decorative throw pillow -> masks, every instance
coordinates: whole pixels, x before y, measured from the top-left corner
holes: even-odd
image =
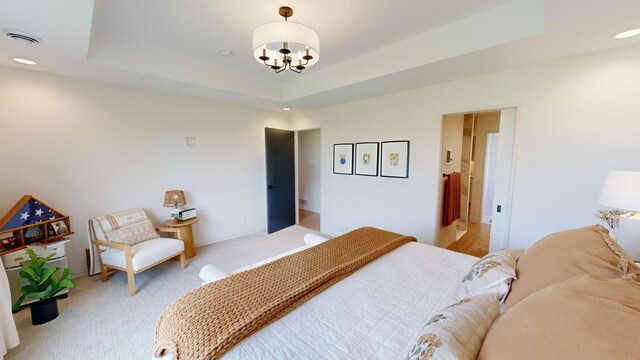
[[[429,320],[421,331],[415,343],[406,358],[408,360],[467,359],[476,359],[482,345],[483,340],[496,317],[499,315],[499,302],[496,294],[484,294],[469,298],[465,298],[457,303],[449,306]]]
[[[150,220],[146,220],[125,226],[116,230],[111,230],[106,232],[105,235],[110,242],[132,245],[151,239],[158,238],[159,236],[156,231]]]
[[[505,302],[505,307],[510,308],[528,296],[539,290],[581,274],[591,274],[610,279],[614,279],[629,273],[640,274],[640,269],[617,243],[610,239],[608,231],[600,225],[587,227],[554,233],[538,241],[525,251],[518,261],[516,269],[517,279],[513,283]]]
[[[472,266],[467,274],[463,279],[460,287],[459,294],[461,298],[482,294],[493,293],[497,293],[502,301],[508,292],[510,287],[511,281],[516,278],[516,274],[515,269],[518,258],[524,250],[520,249],[503,249],[489,254],[483,257]]]
[[[607,279],[597,276],[583,274],[540,290],[524,299],[497,318],[485,338],[478,359],[495,360],[584,359],[623,359],[634,358],[640,354],[640,343],[637,336],[640,331],[640,284],[629,277]]]

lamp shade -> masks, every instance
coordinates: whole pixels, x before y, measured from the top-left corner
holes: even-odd
[[[184,191],[180,190],[168,190],[170,191],[166,191],[164,201],[164,207],[175,207],[182,206],[186,205],[186,200],[185,196]]]
[[[599,204],[610,207],[624,210],[633,211],[640,210],[640,172],[614,171],[609,171],[599,198]]]
[[[316,32],[312,29],[302,24],[288,21],[282,21],[278,22],[271,22],[258,27],[253,34],[253,44],[254,56],[259,62],[263,62],[258,58],[263,55],[263,48],[266,52],[266,55],[270,57],[278,57],[282,65],[282,55],[277,52],[281,47],[284,42],[288,43],[292,56],[294,65],[299,62],[298,54],[304,55],[307,50],[313,57],[306,66],[310,66],[316,63],[319,58],[319,38]]]

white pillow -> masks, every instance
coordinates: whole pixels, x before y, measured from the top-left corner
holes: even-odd
[[[200,270],[199,275],[200,279],[203,280],[203,286],[209,283],[228,277],[229,275],[228,273],[222,270],[211,264],[207,264]]]
[[[515,270],[517,259],[524,250],[522,249],[503,249],[486,255],[473,265],[463,279],[459,291],[459,296],[462,298],[482,294],[497,293],[502,302],[510,289],[511,280],[516,279],[516,274]]]
[[[485,337],[493,322],[500,312],[500,308],[497,294],[485,294],[466,298],[446,308],[429,320],[420,333],[406,358],[408,360],[466,359],[475,360],[478,355]]]

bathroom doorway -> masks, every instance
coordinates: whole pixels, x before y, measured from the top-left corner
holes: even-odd
[[[441,209],[444,213],[448,195],[443,194],[450,174],[459,173],[459,217],[450,224],[441,223],[437,242],[442,247],[476,256],[482,256],[488,253],[492,245],[496,246],[507,241],[510,206],[511,171],[513,155],[513,144],[515,137],[515,109],[498,110],[446,115],[443,118],[442,156],[441,165],[442,178],[439,191],[442,195]],[[506,186],[508,190],[496,191],[498,183]],[[498,216],[498,229],[492,229]]]

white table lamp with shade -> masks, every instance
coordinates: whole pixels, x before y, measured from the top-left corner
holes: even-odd
[[[618,243],[635,261],[640,260],[640,215],[637,214],[640,209],[640,172],[622,171],[609,171],[600,195],[598,203],[605,206],[630,212],[620,216],[620,227],[616,235]]]

